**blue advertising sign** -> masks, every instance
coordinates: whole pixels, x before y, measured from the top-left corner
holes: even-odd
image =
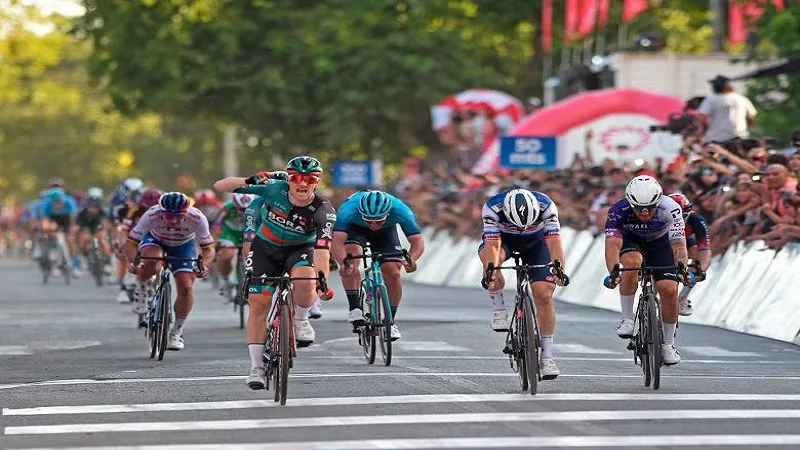
[[[337,161],[333,161],[333,185],[337,187],[369,187],[380,186],[382,181],[382,170],[381,161],[376,160],[370,161]]]
[[[517,169],[552,169],[557,167],[557,144],[556,137],[508,136],[502,136],[500,144],[500,163],[501,167]]]

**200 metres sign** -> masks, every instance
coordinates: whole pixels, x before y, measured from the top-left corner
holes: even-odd
[[[557,141],[555,137],[502,136],[500,144],[500,164],[502,167],[518,169],[551,169],[557,167]]]

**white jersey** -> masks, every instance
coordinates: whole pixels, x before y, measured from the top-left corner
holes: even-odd
[[[515,236],[537,236],[547,238],[560,236],[560,224],[558,216],[558,210],[554,202],[546,195],[536,191],[532,191],[539,204],[541,212],[537,220],[528,229],[521,229],[509,221],[502,212],[504,199],[506,192],[499,193],[488,200],[482,209],[483,227],[483,239],[492,239],[501,237],[505,239]]]
[[[196,239],[199,246],[207,246],[213,244],[214,240],[209,230],[209,225],[208,221],[201,211],[194,207],[190,207],[182,224],[177,227],[171,227],[166,224],[161,217],[162,210],[160,205],[155,205],[146,212],[129,234],[129,239],[139,242],[149,233],[162,244],[169,246],[180,246]]]

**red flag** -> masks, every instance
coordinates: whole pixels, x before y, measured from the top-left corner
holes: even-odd
[[[752,24],[756,21],[763,15],[764,11],[763,5],[764,1],[748,0],[746,3],[735,0],[731,0],[729,7],[729,41],[733,44],[740,44],[746,41],[748,30],[752,28]],[[785,10],[785,4],[784,0],[772,0],[772,3],[779,12]]]
[[[610,4],[610,0],[599,0],[598,20],[600,27],[605,27],[607,23],[609,12]]]
[[[553,11],[553,7],[552,0],[543,0],[542,13],[541,36],[543,50],[547,52],[551,52],[553,47],[552,33]]]
[[[580,0],[580,13],[578,25],[578,37],[584,37],[592,32],[596,26],[599,0]]]
[[[564,33],[566,42],[569,42],[575,38],[578,30],[579,18],[579,0],[566,0],[565,20]]]
[[[628,22],[636,16],[644,11],[648,8],[648,0],[625,0],[623,7],[623,22]]]

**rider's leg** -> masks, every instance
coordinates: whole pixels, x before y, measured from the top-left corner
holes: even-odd
[[[95,231],[94,235],[98,240],[102,254],[107,258],[111,255],[111,248],[107,238],[106,232],[101,228]]]
[[[218,272],[222,279],[227,280],[229,277],[233,269],[233,261],[236,256],[236,247],[232,245],[228,245],[224,243],[220,242],[221,247],[217,255],[217,264]]]
[[[89,246],[89,241],[91,237],[89,230],[85,228],[81,228],[78,235],[78,245],[81,253],[88,256]]]
[[[315,333],[309,321],[309,311],[317,297],[315,280],[300,280],[293,282],[293,298],[295,305],[294,327],[295,331],[295,338],[299,345],[309,345],[315,341]],[[308,248],[297,252],[285,262],[288,267],[292,267],[289,272],[291,277],[296,277],[309,278],[316,277],[316,272],[313,263],[313,248],[309,247]],[[308,256],[299,260],[295,258],[299,254],[307,254]]]
[[[76,224],[70,224],[66,230],[66,235],[68,247],[69,251],[71,255],[71,260],[73,269],[78,270],[80,267],[80,247],[78,241],[79,226]]]
[[[393,317],[396,317],[397,311],[402,300],[402,290],[401,269],[402,265],[400,262],[392,261],[387,261],[381,265],[381,270],[387,289],[391,306],[391,312]]]
[[[505,285],[505,280],[501,271],[498,270],[493,273],[493,284],[488,293],[492,304],[492,311],[491,328],[497,332],[504,332],[508,330],[509,324],[507,307],[504,302],[503,292]],[[492,257],[488,254],[485,241],[479,245],[478,253],[485,272],[490,262],[494,262]],[[507,254],[506,249],[501,244],[499,251],[499,261],[505,261]]]

